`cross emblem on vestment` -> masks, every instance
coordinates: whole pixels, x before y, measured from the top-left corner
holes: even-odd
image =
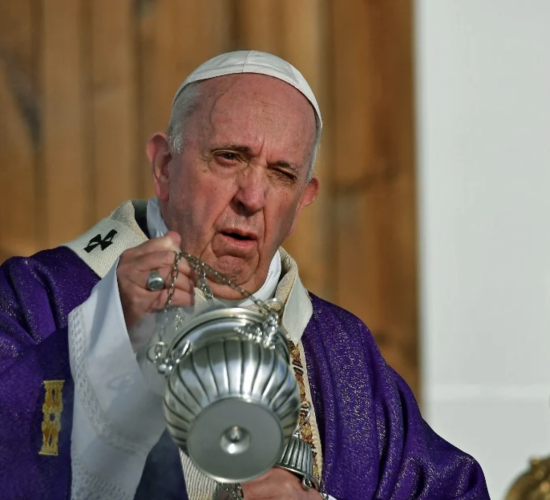
[[[84,249],[87,253],[89,253],[100,245],[102,252],[111,245],[114,237],[117,233],[117,231],[113,229],[103,239],[101,235],[102,234],[98,234],[89,241],[87,245]]]

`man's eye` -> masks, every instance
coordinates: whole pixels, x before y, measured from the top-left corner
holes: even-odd
[[[236,153],[230,152],[218,152],[216,156],[221,159],[224,160],[228,161],[233,162],[239,159],[238,155]]]
[[[288,180],[296,180],[296,173],[290,170],[286,169],[276,169],[273,171],[277,174],[276,175],[282,178],[284,178]]]

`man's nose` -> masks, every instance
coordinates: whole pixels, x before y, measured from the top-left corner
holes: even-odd
[[[245,215],[256,213],[264,208],[268,186],[268,182],[266,168],[258,165],[250,165],[237,174],[237,191],[234,197],[234,201],[239,212]]]

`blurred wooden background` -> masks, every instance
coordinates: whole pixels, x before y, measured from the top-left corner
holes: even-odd
[[[173,93],[188,73],[207,58],[224,51],[246,48],[269,51],[287,59],[301,70],[317,94],[326,123],[317,170],[322,182],[322,197],[303,214],[298,231],[285,246],[297,257],[305,283],[312,291],[351,310],[370,325],[388,362],[404,376],[418,395],[419,388],[415,180],[414,159],[412,0],[1,0],[0,5],[0,262],[12,255],[27,255],[73,238],[128,198],[147,197],[153,193],[143,144],[154,130],[166,128]]]

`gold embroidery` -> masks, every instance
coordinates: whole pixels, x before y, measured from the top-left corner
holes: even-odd
[[[289,341],[291,353],[291,361],[299,388],[302,403],[307,401],[304,378],[304,370],[300,356],[299,346],[291,341]],[[318,451],[313,440],[313,435],[311,425],[309,421],[301,428],[301,438],[312,446],[313,454],[314,475],[319,478],[318,456]]]
[[[42,408],[44,417],[41,427],[43,436],[43,443],[39,454],[43,455],[58,456],[58,440],[61,427],[61,414],[63,410],[62,391],[65,380],[44,380],[45,396],[44,403]]]

